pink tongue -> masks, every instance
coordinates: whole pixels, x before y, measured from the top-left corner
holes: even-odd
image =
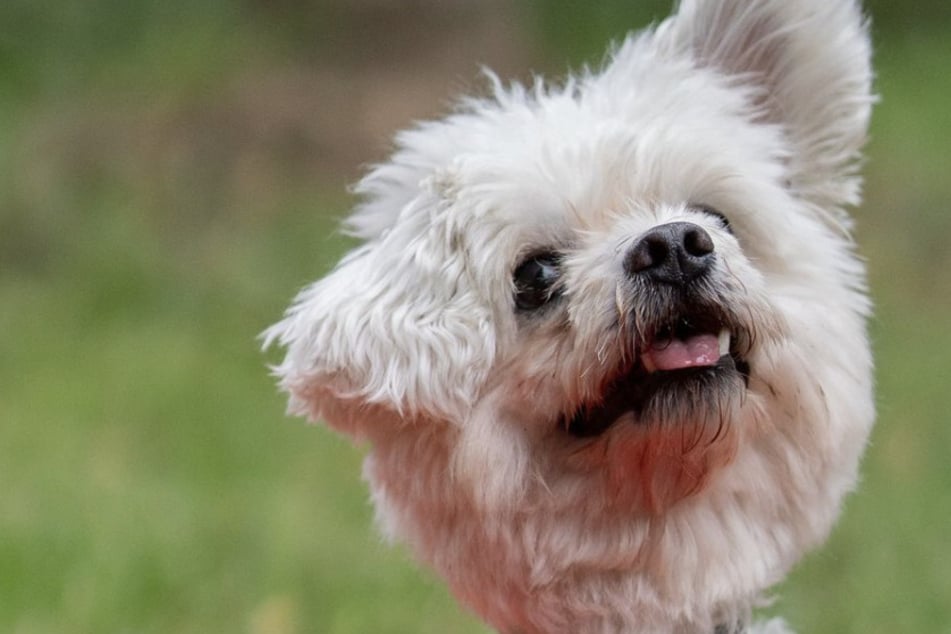
[[[657,370],[673,370],[690,367],[716,365],[719,359],[719,346],[717,336],[712,334],[701,334],[690,337],[685,340],[675,339],[656,342],[643,354],[645,365],[652,366]]]

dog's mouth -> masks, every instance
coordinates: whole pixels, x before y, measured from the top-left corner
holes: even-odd
[[[715,311],[704,310],[677,315],[657,327],[639,343],[636,361],[618,372],[617,376],[607,383],[607,387],[599,401],[585,404],[569,415],[564,416],[561,423],[570,434],[582,438],[600,435],[622,417],[631,413],[635,421],[642,420],[641,413],[655,400],[662,400],[669,405],[682,401],[693,403],[716,402],[716,396],[723,390],[736,390],[738,385],[748,385],[750,367],[744,356],[750,345],[750,336],[747,330],[730,318]]]

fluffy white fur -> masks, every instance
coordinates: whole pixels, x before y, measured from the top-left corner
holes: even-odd
[[[872,104],[868,29],[854,0],[683,0],[673,17],[622,42],[600,72],[585,73],[558,85],[504,86],[492,77],[492,96],[464,101],[455,114],[401,133],[391,161],[375,167],[356,187],[363,198],[347,225],[364,243],[344,258],[332,273],[305,290],[265,338],[288,349],[276,372],[290,397],[290,409],[370,445],[364,469],[382,529],[445,579],[458,599],[503,633],[728,633],[749,623],[751,609],[804,553],[824,541],[857,477],[858,464],[874,418],[864,268],[853,252],[845,208],[860,202],[856,167]],[[670,318],[650,286],[631,283],[624,259],[645,232],[671,222],[689,222],[711,237],[716,259],[703,293],[733,327],[735,344],[749,366],[747,378],[734,371],[713,390],[672,391],[589,438],[566,432],[564,418],[602,401],[610,383],[644,356],[651,322]],[[516,309],[513,272],[526,257],[543,250],[559,253],[559,297],[537,312]],[[760,632],[785,632],[776,621],[757,626]],[[728,217],[727,228],[706,206]]]

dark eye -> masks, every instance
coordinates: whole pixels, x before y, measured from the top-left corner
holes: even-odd
[[[548,252],[531,255],[516,268],[513,277],[515,288],[515,301],[518,309],[527,311],[537,309],[549,302],[559,294],[555,286],[560,275],[560,259],[559,254]]]
[[[721,223],[725,230],[732,234],[733,232],[731,225],[727,217],[719,211],[709,206],[700,206],[698,209],[704,213],[716,217]]]

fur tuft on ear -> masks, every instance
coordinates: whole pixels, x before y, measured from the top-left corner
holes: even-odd
[[[780,125],[792,147],[789,156],[791,186],[797,195],[819,208],[839,212],[843,206],[859,203],[861,184],[856,164],[866,137],[873,97],[871,93],[872,77],[868,25],[856,1],[832,2],[825,0],[682,0],[677,13],[659,26],[654,37],[659,53],[691,58],[697,65],[713,69],[755,89],[756,106],[764,122]],[[844,212],[832,220],[848,225]]]
[[[282,320],[263,333],[264,347],[277,343],[287,350],[284,361],[273,369],[283,389],[290,394],[289,411],[315,419],[322,418],[338,430],[363,438],[376,421],[396,419],[382,414],[390,412],[407,421],[433,419],[464,421],[494,360],[495,338],[486,304],[473,287],[463,249],[454,249],[444,238],[437,211],[420,198],[402,211],[405,222],[349,254],[329,275],[301,292]],[[416,225],[431,223],[428,231]]]

